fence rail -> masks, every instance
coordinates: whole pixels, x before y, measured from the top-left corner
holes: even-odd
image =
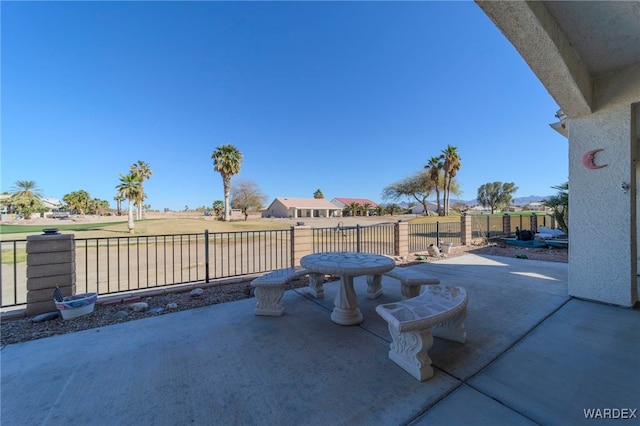
[[[255,274],[291,266],[292,252],[292,230],[258,230],[248,231],[142,236],[75,239],[76,293],[95,292],[104,295],[197,282]],[[367,226],[341,226],[326,228],[312,228],[311,252],[336,251],[355,251],[394,256],[396,248],[396,223]],[[27,305],[27,239],[11,241],[1,241],[0,300],[2,308]],[[424,251],[431,245],[446,242],[460,244],[462,240],[462,226],[460,221],[416,224],[408,224],[409,253]],[[490,238],[530,227],[527,216],[511,216],[511,231],[503,230],[502,218],[487,216],[471,217],[472,238]],[[538,225],[553,226],[552,218],[540,214],[537,218]]]
[[[328,228],[312,228],[313,253],[335,251],[348,251],[363,252],[387,255],[394,255],[394,224],[380,224],[382,225],[362,226],[359,225],[347,227],[340,226]]]

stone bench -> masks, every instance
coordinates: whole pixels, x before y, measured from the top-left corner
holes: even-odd
[[[397,302],[377,306],[376,310],[379,315],[388,322],[389,331],[393,340],[390,345],[389,358],[418,380],[423,381],[434,375],[428,351],[433,346],[433,336],[462,343],[466,342],[466,333],[463,322],[467,313],[467,295],[464,288],[451,286],[432,285],[425,288],[424,292],[418,296]]]
[[[401,292],[403,300],[418,296],[422,285],[436,285],[440,283],[439,279],[430,276],[418,271],[413,268],[403,267],[394,267],[391,271],[381,274],[401,281]],[[367,293],[367,298],[373,299],[382,294],[382,287],[381,283],[382,275],[371,275],[367,277],[367,282],[368,286]]]
[[[307,270],[301,266],[278,269],[254,279],[251,283],[257,302],[255,310],[255,315],[273,316],[281,316],[284,311],[281,301],[284,294],[284,285],[289,282],[302,276],[309,274]],[[318,278],[314,275],[313,285],[320,288],[320,293],[322,293],[322,283],[317,284]]]

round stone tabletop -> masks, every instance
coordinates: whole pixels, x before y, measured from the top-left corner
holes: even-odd
[[[349,252],[326,252],[308,255],[303,257],[300,262],[303,267],[313,272],[337,275],[352,275],[350,276],[380,274],[389,271],[395,267],[395,261],[389,257],[369,253]]]

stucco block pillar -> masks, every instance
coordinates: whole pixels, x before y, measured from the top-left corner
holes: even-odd
[[[409,224],[406,222],[396,222],[394,229],[394,252],[396,256],[407,257],[409,254]]]
[[[53,292],[58,286],[66,297],[75,293],[75,284],[76,280],[75,269],[75,242],[73,234],[47,234],[27,237],[27,300],[26,315],[29,316],[57,310],[53,299]]]
[[[538,229],[538,218],[536,214],[534,213],[532,213],[530,217],[530,229],[533,234],[537,233]]]
[[[465,213],[461,218],[461,245],[468,246],[472,244],[472,220],[471,216]]]
[[[502,218],[502,221],[503,235],[508,238],[511,237],[511,216],[505,213]]]
[[[300,266],[300,259],[304,256],[312,253],[313,251],[312,230],[310,226],[295,226],[291,228],[291,266]]]

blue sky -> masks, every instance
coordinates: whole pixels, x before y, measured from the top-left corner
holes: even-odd
[[[309,197],[319,188],[329,200],[335,197],[367,198],[380,203],[383,188],[418,171],[449,144],[457,147],[463,163],[458,175],[462,199],[475,199],[478,186],[492,181],[513,182],[520,188],[515,197],[556,194],[552,187],[568,180],[567,140],[549,128],[558,106],[508,41],[473,2],[1,2],[1,191],[11,191],[17,180],[34,180],[46,196],[62,199],[65,194],[82,189],[113,204],[120,173],[127,174],[131,164],[141,160],[149,164],[154,174],[144,185],[152,210],[195,208],[223,199],[222,178],[213,169],[211,154],[221,144],[234,144],[244,155],[241,172],[233,178],[254,181],[271,202],[276,197]]]

